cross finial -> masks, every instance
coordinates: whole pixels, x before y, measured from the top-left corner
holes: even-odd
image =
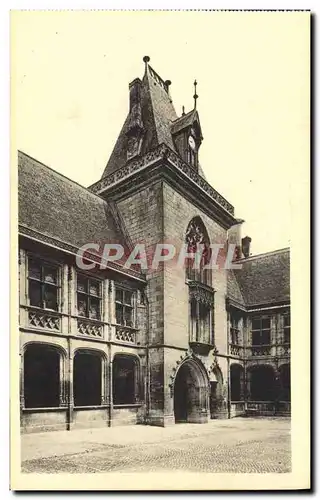
[[[193,97],[194,99],[194,109],[196,109],[196,105],[198,97],[197,92],[196,94],[197,86],[197,82],[195,79],[194,84],[194,92],[195,92]]]

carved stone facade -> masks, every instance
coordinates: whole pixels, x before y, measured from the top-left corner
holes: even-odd
[[[19,243],[20,247],[19,264],[21,362],[20,375],[21,427],[24,432],[139,423],[164,426],[183,421],[205,423],[211,418],[226,418],[251,412],[288,412],[290,395],[290,296],[284,288],[288,274],[287,254],[275,251],[276,257],[263,256],[242,258],[239,219],[234,218],[234,207],[205,180],[201,167],[189,164],[181,153],[189,129],[198,130],[199,142],[202,137],[198,112],[190,112],[184,117],[176,117],[169,91],[169,80],[164,81],[150,66],[146,56],[144,77],[130,83],[128,116],[102,178],[88,189],[79,186],[24,154],[19,152]],[[186,245],[189,253],[196,253],[200,245],[204,248],[199,268],[195,270],[189,261],[183,269],[168,260],[155,269],[126,268],[122,262],[107,262],[103,269],[80,270],[75,256],[82,245],[93,241],[117,243],[129,249],[143,242],[148,256],[158,243],[171,242],[179,247]],[[211,253],[210,245],[215,243],[226,249],[231,242],[237,245],[244,272],[231,271],[223,267],[206,269]],[[86,254],[87,263],[101,263],[101,255],[90,250]],[[262,392],[263,380],[267,380],[269,389]],[[275,278],[269,279],[273,268],[276,272]]]

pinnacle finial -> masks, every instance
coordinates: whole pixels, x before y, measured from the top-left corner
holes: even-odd
[[[195,79],[194,84],[194,92],[195,92],[193,96],[194,100],[194,109],[196,109],[197,100],[199,96],[198,96],[196,91],[197,89],[197,82]]]
[[[182,116],[186,115],[185,114],[185,107],[183,104],[182,109]]]
[[[144,56],[143,59],[143,63],[144,61],[146,65],[150,60],[150,57],[148,56]]]

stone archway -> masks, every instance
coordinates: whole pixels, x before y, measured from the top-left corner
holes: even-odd
[[[197,361],[193,359],[189,359],[182,363],[176,375],[174,385],[174,414],[176,423],[206,423],[208,420],[208,395],[209,381],[204,367]]]

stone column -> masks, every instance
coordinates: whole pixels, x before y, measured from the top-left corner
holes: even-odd
[[[21,326],[27,326],[28,322],[28,312],[26,308],[21,306],[28,306],[28,300],[27,293],[28,295],[27,284],[27,258],[25,250],[20,248],[19,251],[19,300],[20,304],[19,311],[19,322]]]
[[[68,407],[67,430],[71,430],[73,423],[74,398],[73,385],[73,381],[74,359],[74,355],[72,341],[69,337],[68,342],[68,352],[67,375],[68,398]]]
[[[69,266],[68,275],[68,285],[69,283],[68,292],[68,305],[69,311],[68,309],[69,319],[69,334],[77,335],[77,321],[75,317],[73,317],[77,315],[76,304],[76,291],[77,281],[76,270],[73,266]]]
[[[109,426],[112,426],[113,416],[113,361],[111,357],[111,350],[109,350],[110,355],[109,360],[110,358],[109,365]]]
[[[25,407],[24,392],[24,351],[22,348],[22,351],[20,353],[20,364],[19,368],[20,382],[20,406],[21,410]]]

